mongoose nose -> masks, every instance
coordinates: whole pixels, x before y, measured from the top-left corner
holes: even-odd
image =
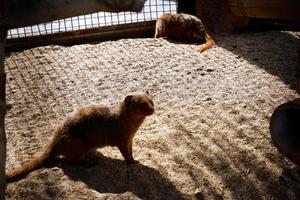
[[[154,108],[148,108],[147,111],[147,115],[152,115],[154,112]]]

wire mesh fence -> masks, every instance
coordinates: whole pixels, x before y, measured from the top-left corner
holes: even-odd
[[[176,12],[177,8],[177,0],[148,0],[145,5],[142,11],[138,13],[132,12],[123,12],[117,13],[101,12],[69,18],[31,26],[13,29],[8,31],[8,39],[16,38],[20,38],[44,35],[52,34],[56,33],[74,31],[95,28],[114,25],[141,22],[155,20],[164,13],[169,12]]]

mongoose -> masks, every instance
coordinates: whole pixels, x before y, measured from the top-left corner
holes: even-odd
[[[166,13],[159,18],[156,23],[155,38],[166,37],[170,39],[182,41],[202,43],[203,45],[197,48],[196,51],[202,52],[212,47],[215,43],[214,39],[208,34],[201,20],[195,16],[183,13],[178,14],[172,13]]]
[[[143,122],[146,116],[152,115],[154,112],[154,105],[151,97],[150,97],[148,93],[140,95],[128,95],[119,106],[113,107],[105,107],[93,105],[84,107],[66,117],[62,123],[56,128],[54,136],[52,140],[41,153],[37,154],[34,158],[6,175],[7,181],[11,182],[21,177],[43,165],[47,161],[59,157],[64,161],[70,164],[77,164],[85,154],[94,149],[106,146],[115,146],[118,148],[125,159],[126,163],[130,164],[136,162],[132,155],[132,146],[133,138],[138,129]]]

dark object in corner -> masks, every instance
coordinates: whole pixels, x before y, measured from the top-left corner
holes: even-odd
[[[271,137],[274,144],[277,148],[279,152],[295,163],[300,167],[300,99],[296,99],[296,100],[282,104],[276,108],[272,115],[270,122],[270,127]]]

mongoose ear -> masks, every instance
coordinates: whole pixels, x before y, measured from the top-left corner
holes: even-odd
[[[129,104],[133,96],[131,95],[129,95],[125,97],[124,104],[127,105]]]

